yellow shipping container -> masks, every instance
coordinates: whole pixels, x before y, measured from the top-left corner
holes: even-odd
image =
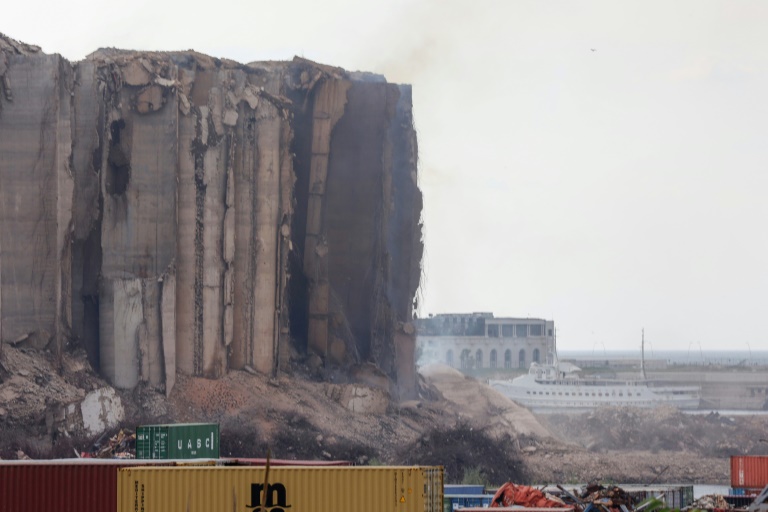
[[[376,512],[443,512],[443,467],[420,466],[310,467],[281,466],[269,468],[266,498],[264,492],[265,467],[134,467],[121,469],[118,476],[118,512]]]

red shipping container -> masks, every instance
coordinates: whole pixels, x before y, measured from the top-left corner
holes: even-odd
[[[61,459],[57,460],[0,461],[0,511],[27,512],[53,511],[60,512],[110,512],[117,510],[117,478],[119,468],[135,465],[161,465],[151,461],[111,459]],[[174,463],[163,461],[162,465],[170,465]]]
[[[219,464],[260,466],[266,464],[266,459],[233,458],[218,460],[188,460],[182,461],[164,460],[98,459],[85,458],[77,459],[10,461],[0,460],[0,512],[39,512],[44,511],[67,512],[112,512],[117,510],[117,478],[119,469],[130,466],[207,465]],[[269,463],[274,466],[286,465],[313,466],[351,466],[349,461],[288,461],[273,459]]]
[[[768,485],[768,456],[731,456],[731,487],[736,488],[762,488]]]

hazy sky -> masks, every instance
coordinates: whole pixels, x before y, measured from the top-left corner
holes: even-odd
[[[491,311],[498,316],[529,316],[555,319],[561,349],[638,349],[642,326],[653,349],[703,349],[768,350],[768,230],[768,100],[768,1],[544,1],[236,1],[188,2],[154,1],[113,2],[28,0],[2,7],[0,32],[76,61],[99,47],[169,50],[191,49],[241,61],[288,59],[296,55],[350,69],[384,73],[390,81],[412,83],[420,151],[420,181],[425,197],[426,258],[420,313]]]

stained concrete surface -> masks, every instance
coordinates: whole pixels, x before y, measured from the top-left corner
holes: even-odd
[[[409,86],[390,84],[377,75],[354,73],[304,60],[242,64],[189,51],[169,53],[99,50],[77,63],[0,35],[0,340],[59,351],[79,346],[87,351],[90,363],[114,386],[130,390],[142,382],[170,393],[177,372],[214,378],[245,367],[274,376],[294,358],[315,355],[324,367],[348,370],[370,362],[390,379],[399,398],[416,396],[416,373],[413,367],[412,305],[421,272],[421,195],[417,182],[417,148]]]

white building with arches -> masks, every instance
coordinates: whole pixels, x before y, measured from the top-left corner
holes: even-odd
[[[524,369],[529,367],[532,362],[551,363],[555,348],[554,321],[535,318],[495,318],[492,313],[444,314],[432,315],[428,318],[416,320],[417,336],[416,340],[417,366],[437,362],[461,369]]]

